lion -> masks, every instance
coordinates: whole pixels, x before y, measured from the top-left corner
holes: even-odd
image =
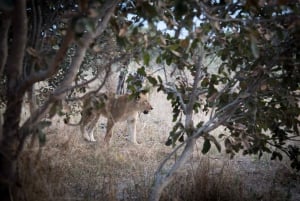
[[[136,137],[136,125],[139,111],[145,113],[143,114],[148,114],[152,107],[148,100],[148,93],[141,93],[135,97],[135,96],[128,94],[121,95],[117,95],[113,93],[100,93],[98,94],[94,94],[89,96],[83,100],[83,105],[81,115],[81,120],[76,124],[67,124],[72,125],[80,125],[80,130],[85,140],[93,142],[96,141],[93,133],[96,125],[101,115],[107,118],[107,128],[104,140],[105,144],[108,145],[113,134],[113,130],[115,123],[127,120],[128,131],[129,139],[132,143],[137,144]]]

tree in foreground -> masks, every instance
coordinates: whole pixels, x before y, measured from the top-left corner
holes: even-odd
[[[42,132],[43,127],[47,126],[47,122],[41,121],[50,111],[55,111],[59,101],[63,99],[68,91],[73,88],[74,81],[86,54],[86,53],[96,38],[103,34],[107,27],[110,20],[119,4],[119,1],[113,0],[114,1],[94,2],[92,10],[87,1],[81,1],[74,8],[75,2],[71,1],[66,3],[60,1],[55,4],[50,1],[41,2],[39,1],[32,1],[30,5],[27,1],[3,1],[1,7],[1,59],[1,76],[4,81],[5,99],[5,111],[3,115],[3,123],[1,131],[0,174],[1,172],[0,189],[1,200],[12,200],[12,189],[17,184],[16,162],[23,148],[26,139],[29,135],[44,136]],[[62,63],[71,45],[75,45],[75,52],[67,69],[60,83],[49,96],[49,98],[41,105],[32,109],[30,117],[21,125],[20,121],[22,105],[26,93],[30,94],[35,83],[46,80],[54,76],[60,71]],[[47,40],[47,29],[50,27],[43,27],[47,22],[47,17],[51,17],[51,10],[54,14],[53,18],[61,21],[55,24],[63,23],[62,19],[63,15],[58,10],[72,4],[73,6],[65,9],[70,13],[64,13],[69,19],[65,25],[65,29],[61,39],[51,44],[51,41],[44,45],[37,45],[42,39]],[[114,63],[119,58],[113,58],[107,65]],[[42,12],[48,5],[50,8],[46,14]],[[47,45],[51,47],[47,49]]]
[[[220,140],[224,141],[226,152],[232,155],[241,151],[245,154],[257,154],[270,153],[272,159],[282,159],[284,155],[288,157],[293,168],[300,169],[299,156],[299,43],[300,28],[299,3],[295,1],[202,1],[133,1],[129,0],[119,1],[84,1],[59,1],[55,4],[47,1],[22,1],[14,2],[7,0],[0,5],[1,13],[0,47],[1,55],[0,60],[1,78],[4,88],[5,111],[3,115],[0,160],[0,193],[3,200],[11,200],[11,189],[17,183],[16,172],[16,162],[28,136],[44,136],[43,128],[49,124],[41,119],[46,115],[51,116],[59,110],[59,101],[63,99],[70,90],[83,86],[90,81],[77,83],[78,74],[88,50],[93,48],[94,42],[106,33],[112,33],[118,44],[128,52],[140,52],[133,55],[137,61],[142,60],[144,66],[137,72],[147,78],[150,83],[166,93],[172,105],[174,126],[165,144],[174,146],[174,150],[161,164],[156,171],[154,184],[149,200],[158,200],[163,190],[173,179],[175,174],[190,157],[198,139],[204,139],[202,150],[203,155],[209,151],[212,144],[221,149]],[[34,99],[33,88],[35,83],[53,78],[61,71],[59,82],[46,100],[41,104],[32,108],[30,117],[20,125],[21,108],[26,94]],[[145,72],[153,59],[159,65],[163,65],[166,71],[171,73],[164,78],[157,76],[148,76]],[[111,64],[121,61],[123,57],[115,56],[105,60],[102,70],[111,68]],[[201,110],[210,115],[207,121],[196,122],[193,115]],[[49,27],[62,24],[63,28],[61,35],[54,29],[52,37],[45,36]],[[70,60],[70,64],[62,71],[64,61],[70,48],[75,52]],[[167,167],[166,163],[175,153],[180,155],[171,167]],[[210,132],[221,126],[225,127],[225,132],[215,136]],[[47,25],[45,17],[54,20]],[[41,45],[38,41],[47,41]],[[44,20],[39,22],[42,15]]]
[[[194,1],[182,2],[178,1],[170,6],[166,3],[162,5],[162,10],[166,10],[162,19],[168,27],[166,32],[159,36],[161,40],[160,49],[161,53],[157,58],[158,63],[162,61],[173,66],[178,70],[189,72],[188,77],[184,73],[177,77],[175,81],[167,85],[163,84],[160,78],[155,83],[162,90],[168,94],[168,99],[172,102],[174,126],[166,143],[175,147],[174,151],[161,163],[156,172],[154,185],[150,200],[158,200],[165,186],[172,181],[176,173],[191,156],[196,142],[200,138],[204,139],[202,154],[208,153],[213,143],[220,152],[221,147],[219,140],[223,141],[227,153],[233,156],[237,153],[262,155],[269,152],[271,159],[277,159],[282,160],[283,155],[289,157],[291,167],[300,170],[299,155],[299,81],[300,77],[299,70],[299,3],[285,1],[276,3],[269,1],[254,2],[250,1],[238,1],[229,3],[224,1],[210,1],[202,2]],[[200,110],[205,110],[209,116],[207,121],[196,122],[192,116]],[[166,167],[166,161],[183,148],[177,161],[170,167]],[[221,126],[225,126],[225,132],[218,135],[219,141],[211,132]],[[175,34],[170,34],[171,29]],[[172,14],[166,12],[172,10]]]

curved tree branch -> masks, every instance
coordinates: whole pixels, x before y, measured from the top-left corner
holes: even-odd
[[[71,43],[73,42],[74,38],[74,34],[72,29],[70,28],[69,28],[65,36],[61,46],[60,48],[55,55],[55,57],[54,58],[50,64],[45,64],[47,68],[45,70],[41,70],[36,72],[32,72],[28,77],[25,77],[25,79],[23,82],[22,87],[20,90],[20,91],[24,91],[25,90],[29,87],[36,82],[44,80],[47,78],[48,78],[55,74],[59,70],[59,66],[64,59],[65,56]]]
[[[73,101],[80,100],[92,93],[97,93],[102,89],[108,78],[111,71],[111,68],[112,64],[119,62],[123,59],[124,59],[126,55],[123,55],[118,58],[116,58],[112,60],[103,67],[106,71],[105,70],[105,75],[101,83],[97,88],[96,90],[93,90],[80,97],[75,97],[66,99],[66,101]],[[92,78],[91,79],[84,82],[71,87],[68,91],[72,90],[76,88],[81,88],[79,87],[85,86],[94,81],[100,76],[100,71],[98,71],[96,75]]]

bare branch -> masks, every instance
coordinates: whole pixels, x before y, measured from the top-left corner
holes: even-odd
[[[52,95],[44,104],[33,113],[31,115],[20,128],[20,142],[17,149],[16,153],[16,157],[18,157],[21,152],[22,151],[24,146],[25,140],[32,132],[32,130],[40,120],[42,118],[48,113],[53,104],[54,104],[55,100],[53,100]]]
[[[102,89],[108,78],[111,71],[111,65],[114,63],[116,63],[124,59],[126,55],[123,55],[118,58],[116,58],[112,60],[103,67],[105,69],[106,69],[105,75],[101,83],[97,88],[96,90],[91,91],[84,95],[80,97],[69,98],[65,100],[67,101],[73,101],[80,100],[92,93],[97,93]],[[79,87],[85,86],[99,78],[100,74],[100,71],[97,71],[97,73],[94,77],[89,80],[71,87],[67,90],[69,91],[76,88],[81,88]]]
[[[89,91],[89,92],[80,97],[67,98],[66,101],[75,101],[83,99],[87,96],[88,96],[93,93],[98,93],[103,87],[108,78],[111,71],[111,67],[107,68],[106,69],[105,75],[101,83],[97,88],[96,90]],[[71,87],[68,89],[67,90],[67,91],[71,91],[71,90],[85,86],[99,78],[100,73],[98,70],[97,75],[96,75],[92,78],[89,80]],[[107,66],[109,66],[108,64]],[[110,63],[111,65],[111,62]]]
[[[192,90],[189,101],[186,108],[186,119],[185,123],[186,128],[191,129],[193,129],[193,121],[192,117],[193,113],[193,109],[198,93],[198,85],[200,81],[203,76],[201,75],[202,69],[202,56],[201,52],[197,59],[196,70],[193,83]],[[190,135],[190,133],[187,134]]]
[[[65,56],[70,44],[73,42],[74,36],[73,29],[69,28],[65,37],[64,38],[63,42],[61,47],[56,54],[56,55],[51,64],[46,70],[42,70],[34,73],[26,79],[24,84],[22,86],[26,88],[36,82],[41,81],[53,75],[58,71],[60,63],[62,62]],[[82,52],[81,53],[77,52],[78,56],[84,53],[85,56],[85,52],[94,38],[98,37],[105,29],[110,19],[114,12],[114,10],[119,1],[120,0],[115,0],[113,1],[108,1],[104,4],[102,8],[105,12],[100,12],[101,14],[98,27],[97,28],[95,32],[91,33],[87,33],[82,37],[80,45],[82,46]],[[74,77],[73,71],[76,74],[73,70],[70,70],[71,74],[67,74],[69,75],[64,80],[62,85],[65,85],[68,81],[68,86],[73,81],[72,77]],[[70,69],[72,68],[71,66]]]
[[[114,11],[116,7],[120,1],[121,0],[113,0],[109,1],[105,1],[107,2],[102,6],[102,8],[100,12],[102,16],[100,16],[101,20],[100,24],[99,25],[96,30],[96,31],[92,37],[95,38],[100,35],[102,34],[106,27],[111,17],[114,13]]]
[[[68,71],[66,76],[62,83],[61,87],[58,87],[45,103],[30,116],[25,122],[20,129],[21,137],[20,143],[18,147],[18,148],[17,157],[23,148],[26,137],[31,133],[31,129],[35,127],[40,120],[41,119],[48,113],[52,105],[59,100],[63,98],[68,89],[75,77],[77,73],[84,58],[88,45],[87,45],[83,47],[78,47],[78,48],[73,58],[71,66]]]
[[[198,2],[199,7],[203,8],[202,9],[202,10],[207,18],[214,21],[225,22],[241,22],[245,21],[244,19],[234,18],[230,18],[224,19],[218,18],[214,16],[212,16],[209,12],[210,9],[202,2],[200,2],[202,1]]]
[[[57,53],[56,54],[52,62],[48,67],[47,69],[36,72],[32,72],[32,73],[30,76],[26,77],[23,84],[23,88],[19,90],[27,90],[25,89],[33,84],[33,83],[44,80],[49,77],[53,75],[58,71],[59,67],[59,66],[63,60],[66,54],[70,44],[73,42],[74,36],[73,30],[70,28],[69,28],[65,36],[61,46]]]
[[[62,83],[60,88],[54,92],[54,95],[62,96],[65,94],[61,93],[63,91],[70,86],[75,78],[77,73],[84,58],[87,49],[92,42],[93,42],[94,38],[98,37],[105,29],[106,28],[109,21],[114,12],[114,10],[118,2],[118,0],[114,0],[116,1],[110,1],[102,7],[106,8],[108,7],[107,13],[106,11],[105,15],[97,28],[95,33],[87,33],[83,38],[84,43],[81,43],[81,46],[79,46],[73,59],[71,65],[67,74]]]
[[[212,9],[210,8],[209,8],[201,1],[199,1],[198,4],[199,8],[200,6],[205,15],[209,20],[221,22],[232,22],[249,23],[249,22],[256,23],[268,23],[273,22],[277,20],[281,20],[283,19],[290,18],[294,20],[299,19],[300,19],[300,17],[296,15],[286,13],[288,14],[284,15],[275,15],[271,18],[265,19],[261,17],[253,18],[242,19],[240,18],[225,18],[227,19],[217,17],[210,14],[212,13],[208,12]]]
[[[209,97],[213,99],[210,101],[214,102],[214,103],[211,110],[210,119],[212,118],[215,113],[216,107],[216,101],[214,100],[218,100],[223,93],[227,90],[229,89],[237,83],[239,81],[235,78],[233,78],[230,82],[225,85],[222,90],[221,90],[213,97]],[[237,77],[236,75],[235,77]]]

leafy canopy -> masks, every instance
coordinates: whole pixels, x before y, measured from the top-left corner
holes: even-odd
[[[125,11],[135,16],[131,22],[137,25],[132,27],[131,37],[140,35],[127,44],[139,43],[143,35],[141,57],[145,66],[150,65],[150,61],[156,60],[156,65],[168,65],[166,68],[189,73],[188,78],[182,75],[173,76],[172,84],[168,86],[162,77],[148,76],[149,81],[167,94],[173,108],[173,116],[174,126],[166,143],[173,146],[184,141],[184,136],[197,138],[201,136],[205,139],[202,152],[207,154],[213,142],[220,149],[219,141],[209,133],[220,125],[225,126],[225,132],[217,136],[223,140],[227,152],[233,155],[242,150],[244,154],[256,154],[271,153],[271,159],[282,159],[282,154],[288,155],[293,168],[300,169],[299,150],[299,94],[300,81],[299,54],[300,34],[299,3],[292,1],[225,1],[169,1],[124,1],[126,5],[136,5],[135,9],[129,9]],[[206,111],[211,117],[207,122],[193,122],[193,125],[184,123],[190,103],[194,112]],[[191,97],[195,95],[195,100],[191,103]],[[194,84],[197,75],[200,80]]]

